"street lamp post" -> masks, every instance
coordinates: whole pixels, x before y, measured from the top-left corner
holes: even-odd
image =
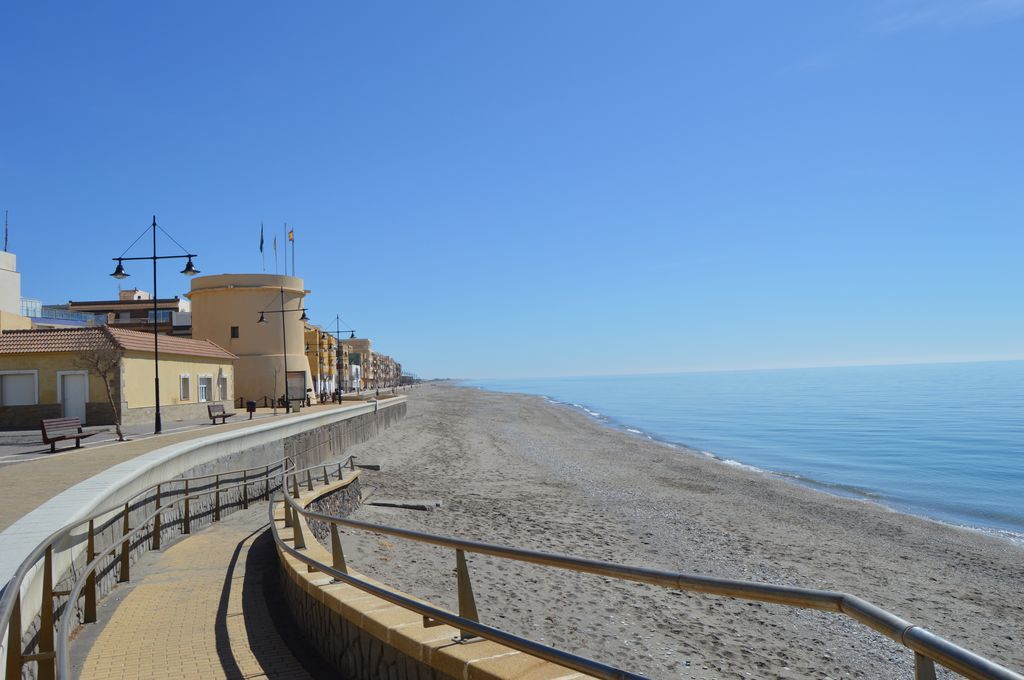
[[[158,227],[154,214],[151,226],[147,228],[152,231],[152,256],[128,257],[121,256],[112,259],[118,263],[111,276],[120,280],[130,276],[123,267],[123,261],[137,261],[150,260],[152,264],[153,286],[153,322],[152,327],[154,339],[154,375],[155,409],[154,434],[160,434],[162,430],[160,403],[158,341],[159,334],[158,327],[157,260],[168,259],[188,259],[185,267],[180,273],[190,276],[197,275],[200,271],[193,266],[192,259],[196,254],[186,252],[182,255],[157,256],[156,231]],[[177,243],[167,232],[160,228],[173,241]],[[125,251],[130,250],[131,246]]]
[[[342,341],[340,325],[340,315],[336,315],[336,331],[334,335],[337,349],[336,354],[336,366],[339,382],[339,398],[343,391],[345,375],[342,372],[342,355],[341,351],[342,347]],[[355,338],[355,331],[347,328],[345,332],[350,332],[349,340]]]
[[[287,344],[286,327],[283,314],[291,312],[301,311],[302,313],[300,320],[304,322],[309,320],[305,307],[301,307],[294,310],[286,310],[284,300],[283,287],[280,287],[280,298],[281,310],[265,310],[260,312],[258,324],[264,324],[268,323],[264,315],[266,313],[276,313],[281,314],[281,326],[282,334],[285,393],[285,405],[286,413],[291,413],[291,402],[288,382],[287,359]]]

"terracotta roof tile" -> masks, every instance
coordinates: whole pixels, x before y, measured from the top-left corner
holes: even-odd
[[[8,331],[0,334],[0,354],[67,352],[90,350],[102,345],[111,337],[123,350],[153,353],[153,336],[149,333],[108,326],[109,327],[22,330]],[[209,340],[199,340],[161,335],[159,341],[159,349],[161,353],[189,356],[202,356],[234,360],[234,355]]]

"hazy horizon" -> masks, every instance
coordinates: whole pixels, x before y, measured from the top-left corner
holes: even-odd
[[[1024,357],[1014,357],[1010,358],[1001,358],[965,360],[903,362],[855,363],[794,366],[774,366],[696,369],[658,372],[628,373],[605,373],[562,375],[480,376],[459,376],[455,377],[443,376],[430,377],[418,376],[422,379],[435,380],[472,381],[509,380],[524,380],[591,378],[641,377],[667,376],[700,373],[720,373],[743,372],[801,370],[885,367],[946,365],[1024,362]]]

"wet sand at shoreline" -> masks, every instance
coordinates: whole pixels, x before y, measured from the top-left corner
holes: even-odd
[[[829,495],[768,474],[741,468],[600,425],[576,410],[535,397],[432,384],[417,386],[410,395],[408,417],[376,439],[351,449],[363,462],[382,464],[382,471],[364,474],[364,498],[439,499],[443,505],[431,513],[363,505],[356,518],[440,534],[659,569],[852,593],[1018,672],[1024,667],[1024,548],[988,535],[890,511],[875,504]],[[912,652],[842,615],[677,591],[481,556],[467,556],[482,622],[647,676],[667,678],[825,677],[912,678]],[[402,540],[345,534],[350,565],[410,593],[455,610],[454,552]]]

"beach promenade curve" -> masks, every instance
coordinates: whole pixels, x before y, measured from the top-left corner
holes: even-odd
[[[0,583],[6,584],[0,605],[1,661],[7,658],[7,622],[12,613],[14,600],[19,601],[22,635],[31,635],[39,626],[38,617],[43,586],[42,560],[25,562],[44,541],[52,541],[52,580],[57,585],[76,561],[81,561],[87,548],[85,520],[95,518],[97,526],[107,531],[108,540],[119,534],[120,526],[114,527],[111,518],[120,513],[119,504],[131,501],[132,525],[141,518],[141,511],[154,502],[158,507],[161,502],[160,484],[185,473],[214,475],[226,469],[240,471],[245,467],[270,467],[286,457],[301,465],[339,456],[344,447],[366,439],[404,414],[406,397],[394,397],[386,400],[323,408],[262,422],[236,424],[199,431],[199,436],[172,435],[168,440],[158,437],[122,445],[149,445],[150,451],[139,451],[137,446],[126,453],[127,459],[75,484],[27,513],[0,533]],[[233,498],[223,500],[241,505],[238,496],[243,493],[236,483]],[[112,587],[114,574],[106,574],[105,589]],[[18,576],[17,598],[9,581]],[[201,511],[212,513],[210,496]],[[136,558],[139,546],[133,544],[131,558]],[[27,463],[14,468],[24,468],[35,463]]]
[[[84,629],[72,644],[72,673],[83,680],[105,680],[125,678],[272,678],[284,680],[307,680],[313,677],[279,633],[267,596],[267,585],[277,585],[277,560],[267,534],[266,511],[261,503],[180,541],[162,553],[154,553],[141,579],[128,586],[111,613],[97,624],[98,630]]]

